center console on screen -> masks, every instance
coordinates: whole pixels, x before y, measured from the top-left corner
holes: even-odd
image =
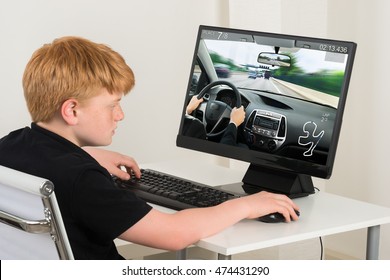
[[[250,165],[241,185],[248,194],[264,190],[286,194],[292,197],[306,196],[314,192],[312,177],[329,178],[332,172],[356,47],[353,42],[270,33],[206,26],[200,26],[197,38],[182,115],[182,119],[177,137],[177,146],[248,162]],[[242,106],[245,112],[245,120],[236,128],[230,119],[233,108]],[[190,111],[188,105],[193,97],[201,101],[196,108]]]

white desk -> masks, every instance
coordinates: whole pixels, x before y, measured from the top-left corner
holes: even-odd
[[[380,225],[390,223],[390,208],[383,207],[323,192],[319,192],[307,197],[299,198],[294,201],[300,206],[301,214],[299,221],[288,223],[268,224],[253,220],[244,220],[218,234],[201,240],[194,245],[218,253],[218,259],[229,259],[231,255],[313,238],[360,229],[368,227],[366,259],[378,259],[379,247]],[[165,163],[141,165],[145,168],[150,168],[185,178],[212,186],[216,186],[240,182],[244,174],[242,172],[210,164],[189,165],[181,162],[163,162]]]

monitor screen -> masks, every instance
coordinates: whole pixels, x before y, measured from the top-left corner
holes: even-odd
[[[292,197],[307,195],[314,192],[311,177],[329,178],[332,172],[356,47],[355,43],[351,42],[317,38],[206,26],[200,26],[197,38],[183,109],[182,118],[177,139],[177,146],[194,150],[249,162],[250,166],[243,180],[243,188],[249,193],[265,190],[284,193]],[[234,122],[233,112],[242,107],[245,115],[238,121]]]

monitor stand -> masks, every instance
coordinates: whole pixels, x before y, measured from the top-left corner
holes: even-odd
[[[264,190],[266,191],[285,194],[291,198],[303,197],[314,193],[314,185],[311,176],[301,174],[297,174],[286,171],[262,167],[252,164],[251,163],[242,181],[242,187],[247,194],[253,194]]]

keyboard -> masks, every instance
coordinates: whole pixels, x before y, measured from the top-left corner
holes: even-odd
[[[125,181],[114,177],[116,184],[133,192],[140,198],[148,202],[176,210],[180,210],[192,208],[215,206],[225,201],[239,197],[239,195],[216,189],[212,187],[154,170],[148,169],[141,169],[141,176],[140,180],[132,176],[131,180]]]

